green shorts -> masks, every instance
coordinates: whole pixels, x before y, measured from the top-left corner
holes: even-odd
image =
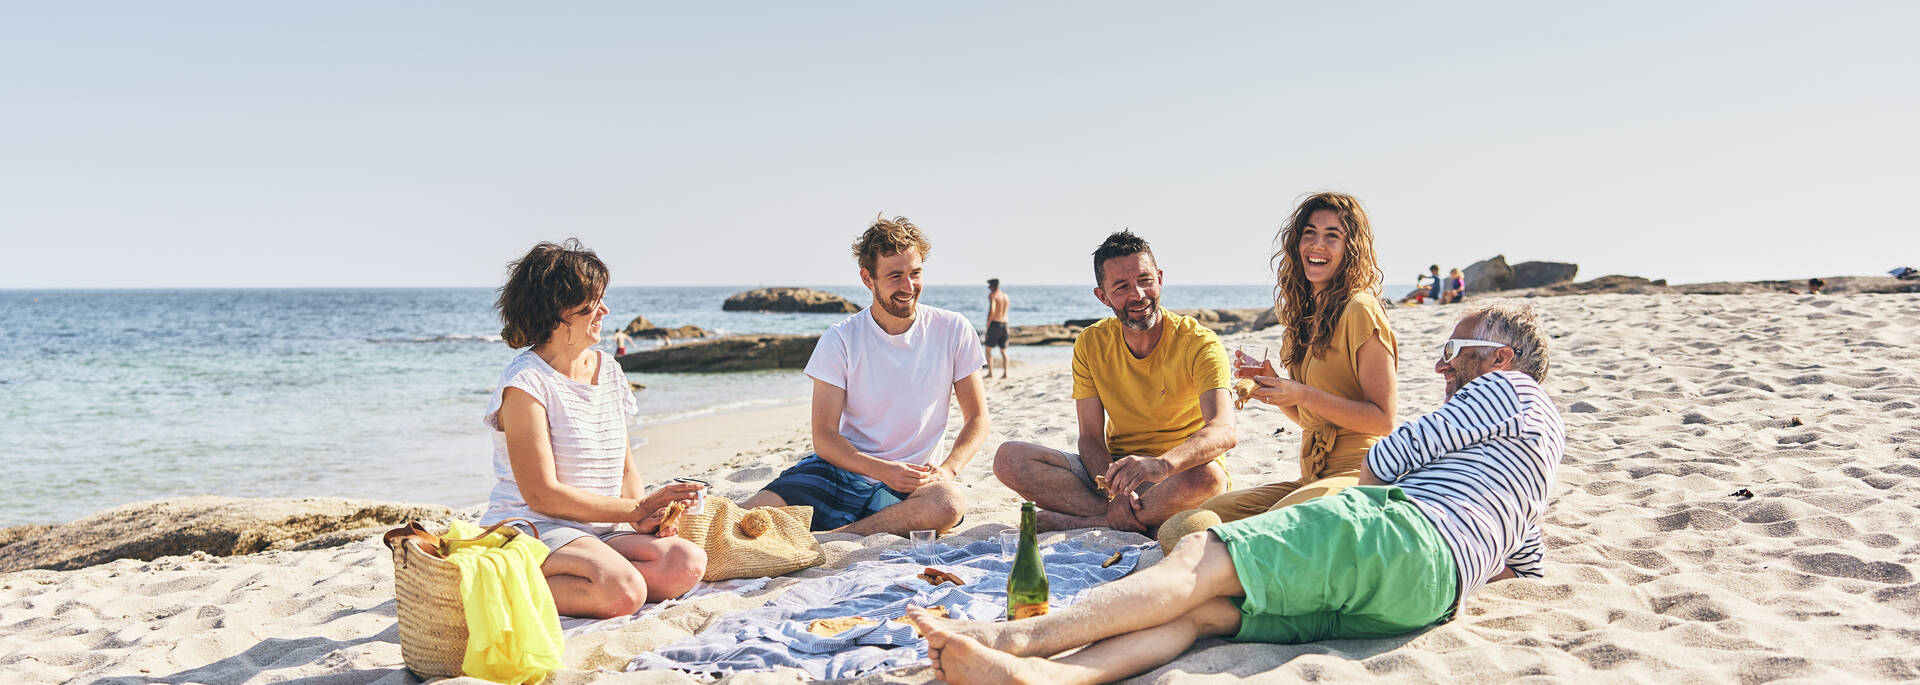
[[[1271,512],[1210,528],[1226,545],[1246,597],[1234,600],[1242,612],[1241,626],[1233,641],[1300,643],[1325,639],[1379,637],[1406,633],[1439,622],[1449,614],[1457,594],[1454,557],[1437,530],[1403,491],[1396,487],[1362,486]]]

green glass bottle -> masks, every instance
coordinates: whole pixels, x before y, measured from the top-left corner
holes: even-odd
[[[1037,528],[1035,506],[1031,501],[1022,504],[1020,537],[1018,551],[1008,579],[1008,621],[1043,615],[1048,612],[1049,586],[1037,540]]]

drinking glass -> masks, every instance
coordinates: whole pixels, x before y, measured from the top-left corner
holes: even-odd
[[[925,530],[914,530],[910,532],[910,539],[912,543],[913,551],[916,561],[923,565],[932,565],[934,561],[934,543],[936,536],[936,530],[927,529]]]
[[[1015,529],[1000,531],[998,537],[1002,559],[1011,562],[1017,553],[1020,536],[1020,531]]]
[[[1263,345],[1242,345],[1237,348],[1237,352],[1233,357],[1236,378],[1247,378],[1259,375],[1267,361],[1268,347]]]
[[[702,480],[690,478],[674,478],[672,482],[690,483],[697,484],[702,487],[695,493],[695,498],[688,504],[684,513],[688,515],[700,515],[704,513],[704,501],[709,484]]]

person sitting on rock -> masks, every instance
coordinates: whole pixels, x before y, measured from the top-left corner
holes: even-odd
[[[877,218],[852,246],[862,281],[872,295],[872,305],[831,327],[817,342],[804,372],[813,379],[811,429],[814,450],[744,503],[745,507],[804,505],[813,507],[812,529],[866,535],[928,529],[944,532],[962,520],[966,505],[963,491],[954,481],[979,449],[990,428],[983,383],[977,372],[985,360],[976,330],[964,315],[920,303],[923,263],[932,246],[922,232],[904,217]],[[957,401],[964,423],[944,459],[935,459],[945,431],[951,401]]]
[[[994,472],[1001,482],[1040,507],[1038,526],[1044,530],[1102,527],[1149,533],[1174,513],[1193,508],[1229,488],[1228,474],[1218,459],[1237,444],[1229,365],[1217,335],[1191,318],[1161,308],[1162,273],[1147,242],[1128,230],[1114,233],[1094,252],[1095,297],[1115,313],[1083,330],[1074,343],[1072,367],[1073,389],[1078,426],[1078,454],[1028,442],[1005,442],[995,455]]]
[[[592,252],[571,239],[564,245],[542,242],[513,264],[496,306],[503,321],[502,340],[512,348],[527,348],[508,363],[483,419],[493,431],[495,481],[482,524],[517,518],[528,519],[550,552],[541,566],[560,615],[602,618],[631,615],[648,602],[684,595],[701,579],[707,565],[704,550],[660,525],[670,503],[695,499],[699,484],[673,483],[647,494],[631,452],[626,419],[639,413],[638,402],[614,355],[596,349],[607,310],[602,301],[609,276],[605,264]]]
[[[1565,447],[1564,424],[1552,400],[1540,386],[1548,371],[1547,338],[1531,310],[1501,305],[1479,308],[1457,324],[1434,369],[1446,380],[1447,399],[1436,411],[1403,424],[1369,450],[1364,483],[1336,494],[1187,535],[1162,562],[1091,591],[1074,603],[1041,616],[1001,623],[948,620],[914,607],[905,616],[925,634],[938,679],[951,683],[1099,683],[1144,673],[1183,655],[1200,636],[1227,636],[1236,641],[1280,643],[1379,637],[1408,633],[1450,619],[1465,599],[1491,582],[1543,575],[1544,539],[1541,527]]]

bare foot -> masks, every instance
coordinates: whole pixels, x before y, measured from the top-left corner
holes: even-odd
[[[922,620],[934,618],[919,609],[910,609],[909,619],[921,626],[929,645],[928,652],[939,680],[956,685],[967,685],[973,683],[1009,683],[1036,684],[1059,683],[1062,679],[1048,674],[1054,664],[1044,659],[1019,657],[987,647],[977,640],[964,634],[930,626]]]
[[[905,619],[918,627],[923,636],[937,632],[950,636],[964,637],[982,647],[1012,654],[1021,654],[1025,640],[1013,632],[1013,624],[975,621],[963,621],[937,616],[919,607],[909,607]]]

